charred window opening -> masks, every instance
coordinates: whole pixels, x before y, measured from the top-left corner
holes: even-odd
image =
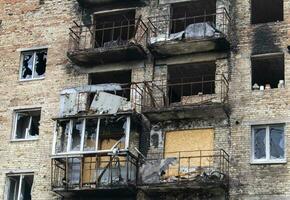
[[[9,174],[7,177],[7,181],[6,188],[7,186],[7,191],[6,195],[5,200],[21,200],[19,199],[31,200],[31,191],[33,183],[33,176],[32,174],[18,175]]]
[[[207,1],[197,0],[199,1],[195,1],[183,3],[177,3],[172,5],[171,12],[171,26],[170,33],[175,33],[180,32],[184,30],[191,24],[193,24],[205,22],[212,24],[216,23],[215,22],[216,4],[216,0],[211,0]]]
[[[177,65],[173,65],[168,67],[168,95],[170,103],[179,102],[181,101],[182,97],[187,96],[199,95],[210,94],[215,94],[215,80],[216,66],[215,62],[205,62],[203,63],[197,63]]]
[[[14,130],[14,134],[13,139],[33,139],[38,137],[39,135],[39,127],[40,115],[41,111],[39,110],[32,110],[30,111],[17,111],[15,114]]]
[[[284,86],[285,75],[284,74],[284,56],[283,54],[280,54],[276,55],[265,55],[267,56],[260,55],[256,55],[252,56],[251,60],[252,62],[252,89],[255,90],[261,90],[275,88],[283,88]]]
[[[251,3],[251,18],[252,24],[265,23],[270,22],[283,21],[283,0],[252,0]]]
[[[116,83],[121,85],[122,89],[123,90],[117,91],[104,91],[113,94],[114,94],[127,98],[127,100],[130,100],[131,73],[132,73],[131,70],[124,70],[122,71],[115,71],[99,73],[90,74],[90,79],[89,81],[91,85],[105,84]],[[91,100],[93,99],[94,95],[91,95]]]
[[[112,13],[108,14],[101,14],[95,15],[94,19],[95,21],[95,46],[96,48],[100,47],[104,47],[109,48],[115,46],[127,44],[129,40],[133,38],[135,30],[135,10],[129,10],[127,11],[117,12],[113,14]]]
[[[56,130],[55,153],[80,152],[88,152],[105,150],[120,149],[127,149],[125,141],[129,139],[129,135],[127,134],[130,130],[130,117],[122,116],[117,117],[93,118],[82,119],[60,120],[57,123]]]
[[[20,78],[22,80],[26,80],[42,78],[45,76],[46,67],[47,57],[47,51],[45,48],[44,50],[30,51],[28,51],[22,52],[22,58]]]

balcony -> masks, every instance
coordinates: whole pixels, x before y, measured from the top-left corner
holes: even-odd
[[[112,153],[94,153],[78,155],[71,155],[63,157],[56,157],[52,159],[52,190],[66,198],[90,196],[106,194],[107,195],[118,193],[120,196],[125,195],[134,195],[137,182],[138,162],[138,158],[128,151],[122,151],[124,152]]]
[[[103,64],[143,59],[147,56],[144,48],[147,38],[147,28],[143,21],[139,17],[139,19],[128,20],[115,22],[115,21],[101,23],[90,25],[78,25],[76,22],[74,27],[70,28],[70,36],[69,47],[67,55],[70,60],[81,67],[90,67]]]
[[[228,39],[230,18],[226,8],[218,9],[216,13],[200,15],[189,17],[180,17],[174,18],[168,15],[164,16],[151,17],[149,20],[150,39],[148,42],[148,48],[154,56],[160,58],[201,52],[216,51],[226,51],[230,46]]]
[[[229,155],[222,149],[220,150],[200,150],[192,151],[170,152],[166,152],[163,154],[150,154],[140,168],[140,178],[141,176],[140,184],[143,190],[150,192],[151,194],[156,193],[163,193],[167,191],[198,190],[203,190],[220,189],[220,193],[225,193],[229,186]]]
[[[213,118],[226,117],[228,93],[228,82],[224,74],[221,74],[214,77],[205,75],[192,80],[199,80],[201,81],[187,82],[174,82],[176,81],[169,82],[166,80],[150,82],[145,82],[144,84],[142,104],[142,111],[151,121],[163,121],[173,119],[196,118],[206,118],[211,117]]]
[[[79,4],[83,6],[84,7],[96,6],[109,5],[119,5],[120,3],[120,1],[118,0],[78,0]],[[134,4],[143,4],[147,1],[145,0],[123,0],[121,3],[128,5],[129,3]]]

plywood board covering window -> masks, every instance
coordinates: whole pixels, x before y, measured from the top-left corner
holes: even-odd
[[[201,167],[207,167],[212,165],[212,151],[214,147],[214,133],[213,129],[196,129],[194,130],[174,131],[166,133],[165,144],[164,157],[167,158],[174,157],[172,158],[177,158],[177,163],[170,166],[169,170],[167,171],[166,176],[182,176],[183,168],[185,173],[188,173],[190,169],[195,170]]]

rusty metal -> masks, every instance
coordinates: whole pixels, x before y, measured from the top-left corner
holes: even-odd
[[[69,52],[79,51],[91,49],[101,48],[108,49],[131,44],[136,44],[145,45],[147,40],[147,35],[148,29],[146,25],[142,20],[140,16],[139,18],[130,20],[120,21],[118,25],[116,22],[105,22],[96,24],[84,25],[80,25],[74,21],[75,26],[71,27],[69,37],[70,35],[69,46]]]
[[[220,33],[220,35],[214,37],[228,37],[229,33],[229,27],[231,19],[230,18],[228,11],[224,8],[219,8],[216,13],[199,15],[197,16],[193,16],[189,17],[185,15],[185,17],[177,18],[173,18],[169,15],[163,15],[151,17],[147,18],[149,19],[148,23],[149,35],[150,38],[160,36],[165,37],[164,40],[168,40],[170,38],[170,34],[176,33],[182,30],[176,30],[177,24],[183,24],[183,29],[184,31],[186,27],[191,24],[200,23],[209,23],[212,28],[216,30],[216,32]],[[206,34],[202,37],[206,38]]]
[[[143,111],[155,109],[175,107],[182,107],[192,105],[197,105],[211,103],[226,103],[228,98],[228,87],[229,89],[228,81],[224,74],[220,74],[211,79],[205,76],[200,76],[201,81],[189,82],[183,82],[181,79],[179,82],[171,83],[166,80],[146,82],[144,85],[143,93],[142,106]],[[172,94],[173,90],[177,91],[181,94],[177,97]],[[175,100],[179,98],[179,100]]]

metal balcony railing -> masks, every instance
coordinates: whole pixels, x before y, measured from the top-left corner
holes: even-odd
[[[52,188],[54,190],[82,190],[89,189],[106,188],[126,186],[135,186],[137,182],[138,162],[138,158],[129,152],[117,153],[119,154],[107,153],[84,154],[82,155],[72,155],[65,157],[53,158],[52,161],[52,178],[51,176]]]
[[[103,50],[115,48],[132,44],[146,44],[147,36],[147,27],[141,18],[136,19],[121,21],[112,21],[89,25],[80,25],[75,22],[75,26],[70,29],[69,52],[81,51],[85,50],[102,48]]]
[[[149,43],[155,43],[164,41],[177,40],[190,40],[210,38],[219,38],[228,36],[228,30],[230,19],[228,12],[225,8],[219,8],[216,13],[200,15],[198,16],[192,16],[177,18],[172,19],[170,15],[157,16],[149,18],[149,35],[150,39]]]
[[[170,152],[166,152],[162,154],[155,153],[146,155],[147,157],[140,168],[140,173],[141,177],[140,184],[145,185],[163,184],[174,183],[185,183],[189,182],[196,183],[206,183],[221,184],[228,187],[229,181],[229,155],[222,149],[220,150],[202,150],[190,151]],[[148,169],[151,168],[151,171],[145,169]]]
[[[228,82],[224,74],[219,75],[215,75],[215,77],[209,76],[200,76],[198,79],[201,81],[193,81],[188,82],[179,80],[179,82],[171,81],[175,83],[168,82],[167,80],[149,82],[145,82],[144,85],[143,92],[142,107],[143,111],[155,109],[167,108],[174,107],[182,107],[192,105],[197,105],[213,103],[226,103],[228,95]]]

